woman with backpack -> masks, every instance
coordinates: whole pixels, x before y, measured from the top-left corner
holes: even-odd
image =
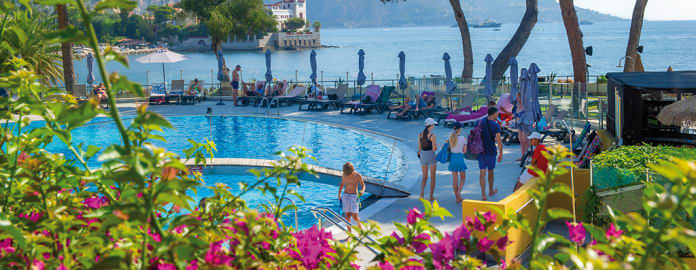
[[[448,141],[450,149],[450,156],[448,170],[452,173],[453,181],[453,188],[457,204],[462,201],[461,195],[461,191],[464,185],[466,178],[466,173],[467,167],[464,161],[464,154],[467,150],[467,138],[461,135],[462,128],[462,124],[456,121],[453,126],[453,131],[449,137]]]
[[[424,192],[427,183],[429,168],[431,181],[430,186],[430,195],[429,200],[433,202],[434,198],[433,195],[436,183],[436,166],[437,162],[435,157],[435,153],[437,150],[437,142],[436,137],[432,130],[437,123],[431,118],[427,118],[425,121],[425,129],[419,134],[418,141],[418,156],[419,156],[422,169],[422,180],[420,196],[421,200],[424,196]]]

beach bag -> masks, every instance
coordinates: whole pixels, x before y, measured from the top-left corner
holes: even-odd
[[[447,141],[443,146],[441,150],[437,153],[436,158],[437,161],[444,164],[444,163],[448,163],[450,160],[450,156],[451,156],[449,144]]]
[[[478,160],[478,155],[484,152],[484,149],[482,137],[482,122],[479,121],[478,125],[471,130],[469,135],[467,139],[467,152],[463,154],[465,158],[469,160]]]
[[[362,103],[364,104],[367,104],[372,103],[371,97],[367,95],[364,95],[366,96],[362,99]]]

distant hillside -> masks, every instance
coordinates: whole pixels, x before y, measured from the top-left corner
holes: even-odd
[[[442,25],[452,25],[456,23],[448,0],[408,0],[395,3],[383,4],[378,0],[307,0],[309,20],[318,20],[322,23],[322,27],[364,27]],[[469,23],[477,23],[486,19],[490,19],[505,23],[518,23],[525,11],[525,0],[468,0],[462,2],[462,7]],[[559,4],[554,0],[539,0],[539,22],[562,22]],[[622,20],[620,18],[577,7],[578,16],[580,20],[599,21]]]

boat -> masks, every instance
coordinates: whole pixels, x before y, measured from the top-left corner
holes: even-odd
[[[492,31],[500,31],[500,28],[496,28]]]
[[[476,28],[497,28],[501,27],[502,23],[499,23],[493,20],[486,19],[485,21],[484,21],[479,24],[475,24],[471,25],[471,27]]]
[[[579,23],[579,25],[593,25],[593,22],[592,22],[588,20],[581,20]]]

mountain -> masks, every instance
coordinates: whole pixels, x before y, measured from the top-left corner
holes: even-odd
[[[312,21],[319,20],[323,27],[337,28],[346,27],[415,26],[438,25],[452,25],[456,24],[451,7],[448,0],[401,0],[397,3],[389,3],[385,4],[378,0],[307,0],[308,18]],[[502,23],[519,23],[525,11],[525,0],[462,0],[462,8],[469,23],[474,24],[487,19],[495,20]],[[561,22],[562,18],[559,5],[555,0],[539,0],[539,22]],[[582,8],[576,8],[577,13],[580,20],[599,21],[614,21],[623,19]]]

